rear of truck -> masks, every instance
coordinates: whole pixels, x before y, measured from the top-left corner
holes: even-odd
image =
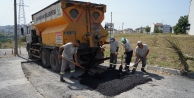
[[[78,48],[78,56],[79,62],[83,64],[87,67],[89,67],[93,65],[102,63],[105,60],[110,58],[104,58],[103,48],[100,47],[106,42],[106,32],[104,28],[102,27],[101,23],[104,19],[104,14],[106,11],[106,5],[100,4],[96,4],[88,2],[75,1],[65,0],[67,1],[61,0],[59,0],[45,8],[34,14],[32,16],[33,23],[31,25],[31,38],[32,40],[28,42],[27,48],[29,55],[30,58],[36,57],[41,59],[44,67],[51,67],[54,71],[59,72],[60,70],[60,61],[57,56],[58,56],[58,53],[59,47],[69,42],[71,42],[75,40],[80,40],[81,44]]]

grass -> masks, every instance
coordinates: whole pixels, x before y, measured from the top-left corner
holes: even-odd
[[[11,42],[0,43],[0,49],[5,49],[14,48],[14,42],[13,41]],[[19,42],[18,40],[18,47],[25,47],[26,46],[26,42]]]
[[[150,51],[147,57],[147,64],[150,65],[154,65],[152,66],[159,65],[157,66],[172,68],[179,69],[181,70],[182,68],[180,64],[179,57],[174,51],[174,50],[168,47],[167,46],[168,42],[164,40],[165,39],[161,37],[165,37],[169,35],[171,34],[168,34],[152,35],[146,34],[114,34],[115,39],[119,42],[120,49],[119,50],[119,54],[121,54],[123,53],[121,47],[122,47],[121,43],[121,39],[122,37],[126,37],[130,42],[134,52],[133,54],[132,61],[133,63],[135,59],[135,54],[136,42],[139,40],[143,42],[145,44],[147,44]],[[172,34],[170,35],[176,38],[179,42],[179,46],[181,49],[183,54],[194,55],[194,36],[184,35],[174,35]],[[187,60],[187,62],[189,66],[189,70],[193,71],[194,73],[194,60]],[[109,56],[110,45],[105,45],[106,47],[105,55],[108,56]],[[120,55],[118,55],[118,58],[120,58]],[[108,37],[107,40],[108,42]]]

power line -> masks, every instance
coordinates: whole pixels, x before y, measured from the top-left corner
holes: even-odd
[[[26,20],[24,7],[28,7],[28,6],[24,4],[24,0],[20,0],[19,3],[19,7],[18,20],[18,31],[22,31],[20,32],[23,33],[23,30],[27,30],[25,28],[26,24]]]

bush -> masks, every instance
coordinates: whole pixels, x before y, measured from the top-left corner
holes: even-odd
[[[24,36],[18,40],[21,42],[26,42],[26,36]]]
[[[143,33],[142,29],[140,32],[141,33]]]
[[[1,44],[2,43],[9,42],[9,39],[0,39]]]
[[[163,33],[162,29],[161,31],[160,29],[159,33]]]

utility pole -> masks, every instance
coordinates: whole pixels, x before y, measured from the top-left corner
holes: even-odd
[[[120,28],[119,26],[119,31],[118,29],[119,33],[121,33]]]
[[[111,24],[110,31],[110,35],[111,37],[112,29],[112,11],[111,14]]]
[[[14,0],[14,29],[15,41],[14,54],[14,55],[18,55],[18,46],[17,33],[17,13],[16,0]]]
[[[125,33],[123,31],[123,27],[124,23],[122,23],[122,33]]]

